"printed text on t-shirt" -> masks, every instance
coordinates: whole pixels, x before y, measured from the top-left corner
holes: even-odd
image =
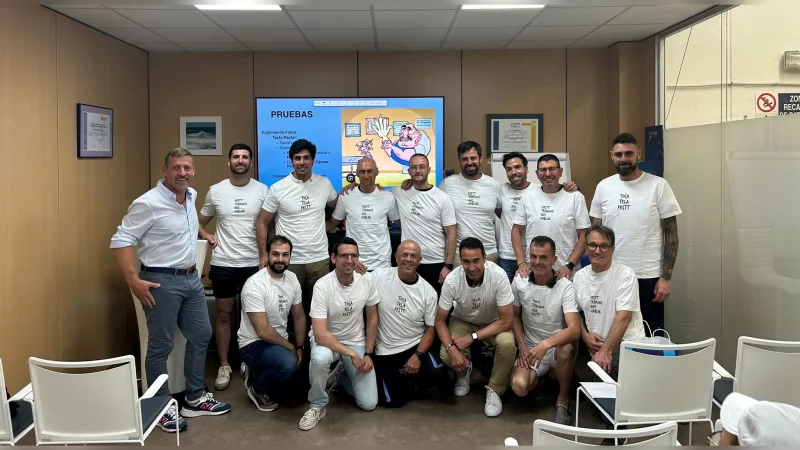
[[[398,296],[398,299],[394,308],[395,312],[402,313],[400,314],[405,314],[406,310],[407,310],[406,306],[407,300],[406,298],[402,296]]]
[[[473,191],[469,191],[468,194],[468,201],[467,205],[472,206],[478,206],[479,204],[480,196],[477,192]]]
[[[542,205],[541,210],[540,216],[540,220],[545,221],[547,221],[551,220],[551,216],[554,212],[552,206],[546,205]]]
[[[630,195],[628,194],[620,194],[620,196],[618,208],[620,210],[629,210],[631,205],[630,204]]]
[[[247,205],[247,201],[244,200],[244,199],[238,198],[234,200],[234,208],[233,213],[236,214],[241,214],[245,213],[245,209],[244,209]]]
[[[311,209],[312,205],[311,204],[310,197],[307,195],[302,195],[300,198],[300,207],[301,211],[305,211]]]
[[[603,302],[600,300],[599,296],[595,295],[591,296],[590,297],[590,313],[597,314],[601,314],[600,307],[602,307]]]
[[[344,311],[342,315],[343,317],[347,317],[352,315],[353,313],[353,301],[345,301],[344,304]]]

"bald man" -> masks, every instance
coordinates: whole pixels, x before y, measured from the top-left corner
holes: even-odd
[[[398,266],[375,269],[370,275],[380,298],[378,305],[378,328],[374,362],[376,372],[378,393],[378,404],[385,407],[399,407],[406,403],[414,393],[415,387],[424,388],[437,384],[441,377],[444,367],[429,351],[433,346],[435,335],[435,318],[437,303],[437,295],[433,287],[416,273],[422,257],[420,247],[415,241],[406,240],[399,245],[395,256]]]
[[[388,226],[390,221],[399,220],[399,213],[394,197],[390,192],[378,189],[375,182],[379,172],[377,165],[371,157],[365,157],[359,160],[357,167],[358,186],[348,192],[347,187],[343,189],[331,218],[327,222],[328,232],[346,220],[346,235],[358,242],[360,253],[360,262],[357,270],[362,273],[367,270],[371,271],[378,268],[391,268],[391,246]]]

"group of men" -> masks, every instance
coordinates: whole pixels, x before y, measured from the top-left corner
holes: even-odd
[[[337,194],[328,178],[312,172],[317,148],[304,138],[293,142],[288,154],[294,170],[269,188],[249,176],[253,150],[239,143],[229,150],[230,177],[211,187],[198,217],[195,211],[196,191],[189,187],[194,171],[191,153],[181,148],[166,154],[162,181],[133,202],[110,243],[128,283],[144,306],[149,333],[146,368],[149,380],[165,372],[176,326],[186,336],[186,402],[180,411],[170,410],[158,423],[166,432],[186,429],[185,417],[226,414],[232,407],[213,398],[202,380],[211,329],[203,290],[195,265],[196,239],[206,239],[213,251],[209,273],[216,299],[216,341],[221,365],[214,385],[219,391],[230,385],[232,370],[227,356],[236,295],[241,297],[241,322],[237,336],[248,396],[260,411],[273,411],[291,379],[307,374],[309,408],[298,423],[301,430],[311,430],[325,415],[330,391],[341,385],[362,410],[401,406],[428,386],[447,386],[447,366],[455,373],[454,395],[463,397],[469,393],[474,349],[493,357],[483,412],[491,418],[502,414],[502,397],[510,383],[514,394],[524,397],[551,373],[560,385],[554,420],[570,424],[569,394],[579,342],[584,342],[594,361],[615,377],[621,341],[645,336],[643,321],[654,330],[663,327],[663,301],[670,295],[670,281],[677,252],[677,215],[681,212],[667,181],[639,170],[640,149],[632,135],[616,136],[610,153],[618,174],[600,181],[588,212],[585,199],[574,182],[561,183],[562,169],[557,157],[547,154],[538,159],[535,173],[541,185],[528,182],[528,160],[518,152],[503,156],[508,182],[503,185],[480,171],[482,148],[471,140],[457,146],[461,172],[446,178],[437,188],[428,182],[430,163],[424,153],[411,156],[408,167],[409,180],[388,192],[376,183],[379,170],[374,159],[364,156],[357,165],[358,184],[347,185]],[[399,225],[402,235],[393,264],[388,223]],[[347,236],[329,249],[327,233],[345,221]],[[582,255],[588,255],[591,266],[578,271]],[[216,236],[204,229],[216,217]],[[136,246],[141,266],[135,268]]]

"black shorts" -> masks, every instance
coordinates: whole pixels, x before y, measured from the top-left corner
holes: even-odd
[[[240,293],[247,279],[259,271],[259,267],[246,267],[234,268],[211,265],[208,276],[212,283],[214,296],[217,298],[233,298]]]

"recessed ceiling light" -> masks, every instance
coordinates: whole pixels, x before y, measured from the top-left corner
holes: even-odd
[[[492,5],[474,4],[472,5],[462,5],[462,9],[469,10],[490,10],[513,9],[540,9],[545,7],[545,5],[534,5],[530,4],[524,5]]]
[[[201,10],[214,10],[223,11],[227,10],[242,11],[251,11],[255,10],[268,11],[280,11],[281,9],[280,5],[266,4],[240,3],[230,3],[226,4],[195,5],[195,7]]]

